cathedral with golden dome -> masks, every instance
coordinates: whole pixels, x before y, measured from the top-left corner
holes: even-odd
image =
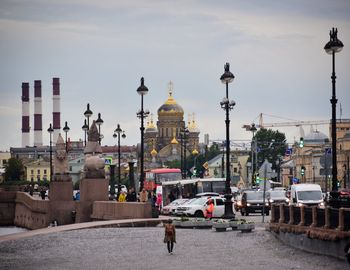
[[[181,159],[181,146],[182,143],[183,147],[186,141],[186,156],[190,156],[193,152],[198,153],[199,137],[200,132],[195,121],[194,114],[188,116],[187,127],[184,118],[184,110],[176,101],[173,96],[173,84],[171,81],[168,86],[168,97],[164,104],[160,106],[157,112],[158,116],[158,120],[155,125],[152,113],[148,120],[144,135],[145,143],[145,161],[151,167],[163,166],[166,161],[179,160]]]

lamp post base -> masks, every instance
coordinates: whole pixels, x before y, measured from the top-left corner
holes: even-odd
[[[225,199],[225,210],[223,218],[226,219],[234,219],[235,217],[235,215],[233,211],[232,194],[226,194],[224,195]]]

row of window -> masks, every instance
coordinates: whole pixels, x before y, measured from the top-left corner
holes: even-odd
[[[37,171],[38,176],[39,175],[41,174],[41,170],[39,168]],[[43,170],[45,175],[46,173],[47,175],[47,170],[46,169]],[[31,173],[32,174],[34,174],[34,170],[32,168]]]

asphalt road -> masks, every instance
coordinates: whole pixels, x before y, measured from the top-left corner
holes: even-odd
[[[115,269],[130,269],[135,270],[140,269],[165,269],[169,270],[176,269],[242,269],[247,270],[274,269],[331,270],[341,270],[350,268],[346,262],[329,257],[321,256],[303,252],[285,246],[264,229],[264,224],[259,223],[260,215],[247,217],[257,221],[256,230],[251,233],[242,233],[237,231],[217,232],[207,229],[177,229],[177,242],[175,246],[173,255],[169,255],[163,242],[164,229],[160,227],[128,228],[111,228],[89,229],[48,234],[19,240],[0,243],[0,269]]]

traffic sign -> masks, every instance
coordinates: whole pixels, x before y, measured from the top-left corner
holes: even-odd
[[[332,154],[332,148],[325,148],[325,154],[328,155]]]

